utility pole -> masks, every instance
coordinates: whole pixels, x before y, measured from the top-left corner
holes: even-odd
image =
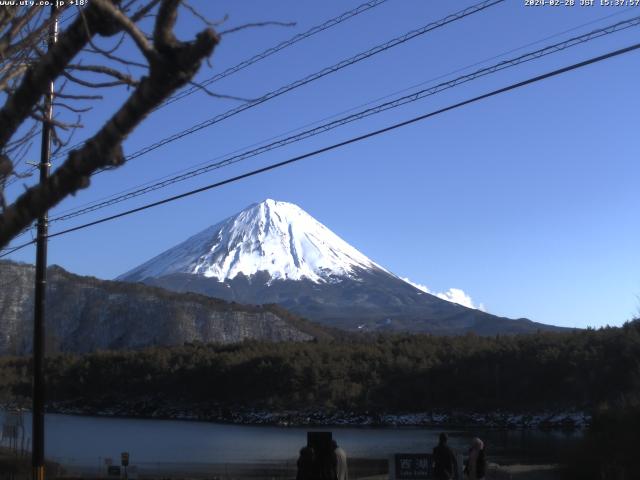
[[[36,264],[33,343],[33,373],[32,454],[33,480],[45,480],[44,429],[45,381],[44,376],[45,341],[45,298],[47,279],[46,275],[47,257],[48,211],[37,218]],[[51,120],[53,111],[54,84],[52,80],[44,97],[44,119],[42,127],[41,157],[39,167],[41,185],[48,179],[50,168],[50,152],[52,132]],[[57,30],[58,24],[55,5],[51,6],[51,23],[49,27],[47,43],[49,50],[57,40]]]

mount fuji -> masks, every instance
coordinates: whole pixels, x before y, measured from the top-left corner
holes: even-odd
[[[393,330],[447,334],[474,332],[481,334],[520,333],[558,328],[524,319],[512,320],[455,304],[423,292],[367,257],[297,206],[290,203],[268,199],[251,206],[189,238],[119,277],[121,281],[140,282],[180,292],[194,292],[241,303],[260,304],[275,303],[318,323],[349,330]]]
[[[149,277],[159,277],[176,273],[186,273],[214,279],[220,282],[233,279],[240,275],[250,277],[264,271],[269,277],[268,283],[280,280],[308,280],[314,283],[339,282],[346,278],[357,278],[357,270],[383,269],[294,204],[268,199],[261,203],[252,205],[239,213],[199,233],[120,277],[121,280],[143,280]]]

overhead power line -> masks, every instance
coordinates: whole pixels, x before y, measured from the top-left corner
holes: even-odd
[[[408,92],[423,86],[488,62],[566,34],[609,18],[626,13],[634,7],[629,7],[562,31],[535,41],[520,46],[490,57],[456,69],[421,82],[359,105],[328,116],[321,119],[254,143],[208,160],[160,177],[93,200],[78,207],[73,207],[61,210],[57,214],[61,216],[69,212],[75,212],[90,206],[103,203],[112,199],[126,195],[164,180],[170,179],[192,171],[197,167],[208,166],[213,162],[223,158],[227,159],[231,156],[250,148],[260,146],[283,137],[309,128],[340,116],[374,104],[400,94]]]
[[[32,245],[36,243],[35,240],[31,240],[33,241],[26,242],[24,243],[13,247],[0,249],[1,255],[0,253],[0,258],[2,258],[10,255],[15,252],[20,250],[28,246]]]
[[[606,19],[626,13],[634,8],[630,7],[621,9],[614,12],[584,23],[563,31],[554,34],[541,39],[515,48],[463,67],[450,72],[420,83],[420,84],[405,88],[401,90],[361,105],[323,119],[325,120],[356,109],[390,97],[393,95],[405,92],[417,87],[439,79],[444,78],[449,75],[460,72],[489,61],[499,58],[503,56],[523,49],[560,36]],[[158,180],[153,180],[140,185],[129,188],[116,194],[110,195],[88,203],[91,204],[98,203],[114,196],[119,195],[134,189],[153,183]],[[13,184],[20,178],[13,177],[7,181],[6,186]],[[20,176],[28,176],[34,170],[33,166],[31,170],[23,172]],[[328,23],[350,13],[346,12],[340,16],[325,22]],[[362,8],[366,3],[351,11],[352,12]],[[296,131],[307,127],[305,126],[290,131]],[[170,174],[162,178],[167,178],[177,174]],[[80,142],[71,148],[79,146],[84,142]],[[76,211],[73,209],[63,210],[63,212],[70,211]],[[321,26],[317,26],[308,31],[309,32]],[[279,135],[264,141],[268,141],[281,135]],[[311,123],[314,124],[324,120]],[[288,132],[281,134],[285,136]],[[185,169],[181,171],[186,171],[189,169]],[[199,89],[195,88],[196,92]]]
[[[305,85],[395,47],[451,23],[489,8],[505,1],[506,0],[485,0],[419,28],[408,32],[335,64],[269,92],[256,99],[252,100],[174,134],[146,146],[129,155],[125,158],[126,162],[130,161],[168,144],[236,115]],[[67,149],[57,155],[67,154],[71,149]],[[97,173],[105,170],[99,170]]]
[[[164,188],[168,186],[238,162],[328,131],[358,120],[432,96],[443,91],[488,75],[549,55],[640,24],[640,15],[593,31],[495,64],[476,71],[416,92],[377,105],[273,142],[229,157],[221,161],[202,166],[169,178],[164,179],[118,196],[74,210],[69,213],[52,218],[50,222],[64,221]]]
[[[255,55],[201,82],[197,85],[177,93],[155,108],[154,111],[201,90],[201,89],[231,75],[236,73],[278,52],[296,44],[301,41],[333,27],[384,3],[389,0],[371,0],[311,28],[305,32],[299,33],[290,38]],[[53,158],[58,158],[81,146],[85,142],[79,142],[74,145],[63,150],[57,153]]]
[[[630,46],[623,48],[536,76],[492,91],[404,121],[340,142],[258,169],[192,190],[113,215],[51,234],[47,237],[53,238],[113,220],[197,194],[285,166],[298,162],[302,160],[383,134],[474,103],[550,78],[555,77],[574,70],[640,49],[640,42]]]
[[[382,4],[388,0],[372,0],[329,20],[306,31],[295,35],[291,38],[265,50],[264,51],[249,58],[199,83],[201,87],[208,86],[249,66],[270,56],[303,40],[330,28],[358,15]],[[184,90],[171,97],[156,108],[156,110],[188,96],[200,90],[200,86],[194,86]]]
[[[374,131],[301,155],[218,182],[177,195],[173,196],[113,215],[48,235],[49,239],[113,220],[168,203],[232,183],[291,164],[298,162],[302,160],[404,127],[409,125],[461,107],[547,79],[636,50],[640,48],[640,42],[630,46],[620,49],[536,76],[466,100]],[[32,241],[13,248],[6,253],[0,254],[1,258],[36,242]]]

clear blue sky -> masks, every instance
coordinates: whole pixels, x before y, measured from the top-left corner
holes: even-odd
[[[296,203],[361,251],[390,270],[438,292],[459,287],[491,313],[568,326],[620,325],[638,313],[640,286],[639,162],[640,52],[635,52],[432,118],[424,122],[269,173],[138,214],[51,240],[49,261],[76,273],[111,279],[191,235],[257,201],[272,198]],[[594,23],[516,52],[520,53],[639,14],[640,8],[608,7],[524,7],[524,0],[508,1],[320,80],[136,160],[118,170],[97,176],[89,189],[60,205],[53,214],[213,158],[589,22]],[[474,3],[469,1],[390,0],[383,5],[301,43],[212,86],[216,92],[252,98]],[[430,98],[117,206],[50,228],[54,231],[212,182],[378,128],[637,41],[640,27],[634,28],[465,85]],[[230,16],[221,29],[263,20],[296,21],[297,26],[256,28],[226,36],[198,78],[206,78],[258,52],[359,4],[361,0],[312,2],[208,1],[192,1],[212,20]],[[125,144],[126,153],[239,104],[198,93],[153,114]],[[85,120],[88,134],[126,92],[114,93]],[[184,37],[202,26],[185,11],[179,28]],[[33,248],[13,254],[13,259],[33,263]]]

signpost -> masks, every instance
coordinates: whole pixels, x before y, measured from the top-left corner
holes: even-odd
[[[138,478],[138,471],[137,466],[133,465],[132,465],[128,468],[128,472],[127,472],[129,480],[137,480]]]
[[[391,480],[427,480],[433,478],[432,465],[432,455],[425,453],[399,453],[392,456],[390,460],[391,465],[389,469]]]
[[[107,469],[107,473],[109,477],[110,476],[120,477],[121,473],[121,468],[122,467],[118,466],[109,465]]]
[[[121,464],[124,468],[124,480],[128,480],[128,476],[127,467],[129,464],[129,453],[127,452],[122,452],[121,455]]]

